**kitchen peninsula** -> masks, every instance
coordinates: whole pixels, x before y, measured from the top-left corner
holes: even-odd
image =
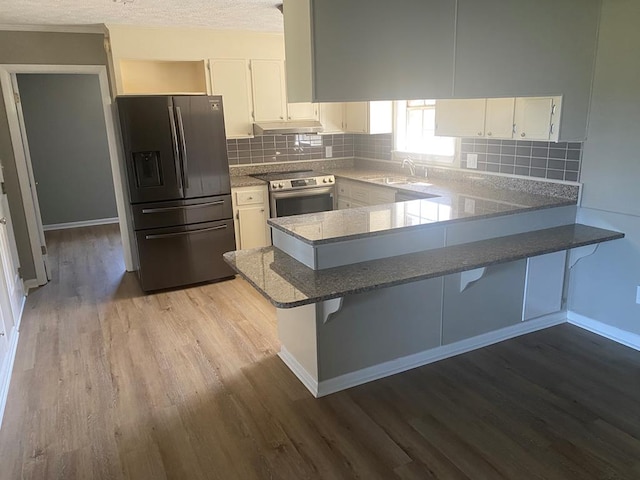
[[[562,293],[566,270],[581,255],[593,254],[591,245],[624,237],[621,233],[575,224],[576,198],[532,194],[462,182],[430,181],[409,188],[431,198],[268,220],[273,232],[274,246],[226,253],[225,260],[276,306],[281,349],[280,357],[315,396],[320,396],[562,322]],[[346,172],[343,177],[368,181],[361,172]],[[579,253],[566,254],[571,248]]]

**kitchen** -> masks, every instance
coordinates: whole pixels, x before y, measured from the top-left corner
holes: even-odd
[[[627,98],[637,99],[636,87],[631,83],[620,85],[620,78],[632,78],[635,65],[616,61],[620,44],[615,43],[615,32],[624,25],[633,25],[633,8],[605,3],[601,33],[600,50],[611,56],[596,64],[596,77],[589,135],[584,147],[580,177],[584,183],[583,208],[579,211],[578,220],[589,224],[626,232],[626,239],[602,245],[595,256],[579,261],[569,285],[572,310],[584,317],[596,319],[612,328],[600,327],[603,332],[627,342],[632,337],[627,334],[637,333],[634,320],[637,316],[634,294],[637,283],[637,222],[634,211],[634,189],[624,186],[637,176],[637,163],[634,156],[630,132],[633,118],[622,104],[608,100],[609,85],[616,85],[617,92],[626,87]],[[403,391],[412,391],[411,383],[400,378],[396,381],[403,385]],[[344,431],[336,440],[346,449],[348,444]],[[340,429],[330,432],[328,428],[318,427],[332,439]],[[345,403],[338,398],[327,404],[337,408]],[[318,414],[318,408],[306,401],[305,407]],[[356,455],[355,459],[363,469],[368,463]],[[362,150],[375,151],[376,146],[363,145]],[[418,431],[424,431],[424,424],[414,424]],[[317,444],[318,451],[325,452],[327,447]],[[213,58],[211,52],[197,58]],[[163,45],[161,38],[154,38],[154,42]],[[462,369],[448,369],[462,375]],[[605,163],[600,160],[604,155],[609,160]],[[142,43],[136,40],[131,48]],[[113,35],[112,46],[118,40]],[[620,330],[626,331],[627,335],[620,335]],[[625,47],[632,50],[632,46],[625,43]],[[482,357],[475,356],[476,361],[480,362]],[[425,459],[428,452],[421,450]],[[157,37],[169,36],[166,32]],[[612,115],[621,121],[611,120]],[[270,364],[269,368],[279,368]]]

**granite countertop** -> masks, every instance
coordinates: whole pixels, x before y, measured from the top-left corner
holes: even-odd
[[[241,175],[237,176],[230,176],[231,188],[238,188],[242,187],[255,186],[266,185],[266,182],[262,180],[246,175]]]
[[[431,278],[577,247],[623,238],[623,233],[577,224],[563,226],[462,244],[317,271],[311,269],[274,247],[228,252],[224,254],[224,259],[244,278],[248,281],[277,308],[290,308],[344,296]]]
[[[414,178],[427,184],[397,185],[386,185],[370,180],[374,178],[401,176],[387,171],[359,169],[332,169],[331,172],[338,177],[365,182],[372,185],[389,187],[398,190],[412,191],[435,196],[431,198],[396,203],[269,219],[268,224],[311,245],[316,245],[395,232],[399,229],[420,227],[445,222],[454,222],[519,213],[526,211],[572,205],[576,205],[576,200],[558,197],[533,194],[525,192],[481,186],[468,182],[449,182],[439,179],[432,180]]]

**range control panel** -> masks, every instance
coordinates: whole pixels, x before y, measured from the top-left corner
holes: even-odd
[[[290,190],[308,188],[332,186],[335,182],[335,177],[332,175],[321,176],[308,178],[290,179],[284,179],[271,181],[269,185],[270,190]]]

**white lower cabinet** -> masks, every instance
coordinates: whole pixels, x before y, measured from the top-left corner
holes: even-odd
[[[395,203],[395,198],[396,190],[392,188],[369,185],[362,182],[347,180],[339,178],[337,181],[338,201],[338,209],[351,208],[389,203]]]
[[[267,221],[269,217],[269,206],[267,185],[261,186],[240,187],[232,189],[232,200],[234,216],[234,224],[236,243],[236,249],[249,249],[267,246],[271,244],[271,238]]]

